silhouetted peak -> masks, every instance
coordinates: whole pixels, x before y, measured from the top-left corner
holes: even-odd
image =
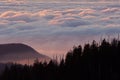
[[[25,44],[19,43],[11,43],[9,44],[1,44],[0,47],[0,55],[3,54],[4,55],[6,53],[13,53],[20,52],[18,53],[23,52],[30,52],[28,51],[36,52],[33,48]]]
[[[29,60],[27,59],[31,60],[35,60],[36,58],[43,59],[51,59],[49,57],[39,53],[34,49],[31,47],[25,44],[19,43],[10,43],[8,44],[0,44],[0,62],[6,62],[10,61],[8,62],[19,61],[17,60],[22,61],[26,62],[23,60]]]

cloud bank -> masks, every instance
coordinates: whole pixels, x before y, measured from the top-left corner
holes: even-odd
[[[1,43],[7,43],[16,42],[25,43],[32,46],[40,52],[46,54],[50,56],[52,56],[55,54],[61,55],[67,52],[71,48],[75,45],[76,45],[88,42],[94,39],[99,40],[101,36],[107,35],[112,36],[119,33],[120,31],[120,8],[119,3],[113,3],[109,4],[105,3],[39,3],[33,2],[19,3],[13,3],[3,2],[0,7],[0,39]]]

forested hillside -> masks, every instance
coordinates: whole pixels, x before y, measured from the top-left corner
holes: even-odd
[[[104,39],[99,44],[95,41],[94,41],[91,43],[85,44],[83,48],[82,48],[80,44],[79,46],[75,47],[67,53],[66,57],[61,59],[60,63],[54,60],[51,60],[49,63],[45,62],[43,63],[36,60],[34,64],[30,66],[31,65],[23,65],[15,64],[10,67],[11,68],[6,67],[5,71],[3,73],[0,78],[0,80],[119,80],[120,78],[120,42],[118,39],[114,39],[110,42],[109,42]]]

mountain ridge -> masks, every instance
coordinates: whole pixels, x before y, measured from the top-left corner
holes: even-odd
[[[32,61],[36,59],[37,59],[41,60],[39,59],[43,60],[41,59],[45,60],[50,59],[49,57],[45,55],[38,52],[30,46],[27,45],[22,43],[10,43],[6,44],[0,44],[0,62],[21,62],[21,61],[25,62],[26,60],[26,63],[29,59],[29,61],[33,60]]]

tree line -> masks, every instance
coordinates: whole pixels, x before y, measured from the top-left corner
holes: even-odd
[[[61,59],[60,62],[55,61],[57,60],[52,60],[48,62],[39,62],[37,59],[33,65],[26,65],[14,64],[10,67],[6,67],[4,71],[0,77],[0,80],[120,80],[120,40],[116,39],[114,39],[111,41],[110,42],[105,39],[103,39],[99,44],[95,41],[94,41],[91,43],[85,44],[83,48],[81,45],[80,45],[76,47],[73,47],[73,50],[70,50],[66,55],[66,57]]]

